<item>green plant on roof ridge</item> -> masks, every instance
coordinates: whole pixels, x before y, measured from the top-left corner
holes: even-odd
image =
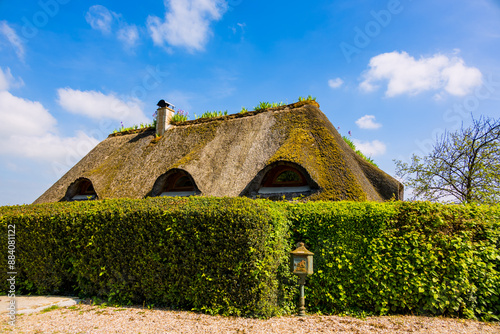
[[[156,111],[153,115],[153,122],[149,124],[147,122],[146,124],[134,125],[130,127],[124,127],[122,122],[121,128],[113,130],[113,134],[118,133],[141,129],[148,128],[156,129],[157,119],[156,120],[157,114]],[[256,111],[262,111],[270,108],[274,108],[287,105],[284,101],[276,102],[266,102],[261,102],[253,109]],[[208,111],[204,112],[201,116],[194,114],[194,119],[205,118],[214,118],[228,115],[228,111],[222,111]],[[186,121],[188,120],[188,113],[185,111],[180,109],[175,112],[172,118],[172,122],[174,123]],[[299,102],[308,101],[316,101],[316,97],[312,97],[310,94],[306,97],[299,96]],[[248,112],[248,108],[242,107],[239,113],[242,114]],[[366,158],[368,160],[372,159]]]
[[[342,136],[343,139],[355,152],[357,154],[370,163],[375,166],[378,167],[378,166],[371,157],[366,157],[361,151],[357,149],[355,145],[348,137],[344,136]]]
[[[208,111],[204,112],[200,117],[197,118],[214,118],[228,115],[228,111],[227,110],[225,111],[224,112],[219,110],[220,111]]]
[[[313,96],[309,95],[305,98],[301,96],[299,96],[298,100],[299,102],[306,101],[316,101],[316,97],[311,97]]]
[[[256,111],[261,111],[272,107],[271,103],[267,102],[259,102],[259,104],[253,109]]]
[[[259,104],[253,109],[256,111],[261,111],[266,109],[273,108],[286,105],[284,102],[271,102],[273,103],[267,102],[259,102]]]
[[[261,111],[266,109],[278,107],[286,105],[287,104],[282,101],[280,102],[271,102],[273,103],[267,102],[259,102],[259,104],[253,109],[256,111]],[[298,100],[299,102],[308,101],[316,101],[316,97],[311,97],[313,96],[309,95],[306,97],[299,96]],[[243,108],[241,112],[242,114],[243,112]]]
[[[187,121],[188,119],[188,112],[181,109],[178,109],[172,117],[172,121],[174,122],[178,122]]]
[[[123,122],[120,124],[122,125],[120,128],[116,129],[114,129],[112,133],[114,134],[117,133],[126,132],[135,130],[151,128],[154,129],[156,128],[156,120],[155,120],[151,123],[140,123],[140,125],[133,125],[129,127],[127,127],[123,126]]]

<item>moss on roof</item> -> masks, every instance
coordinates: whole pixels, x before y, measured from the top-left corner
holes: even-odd
[[[262,170],[271,164],[282,161],[291,162],[302,166],[320,189],[305,199],[313,200],[385,200],[392,197],[399,198],[402,189],[400,183],[376,167],[362,160],[344,141],[314,101],[302,101],[295,104],[240,114],[177,123],[168,129],[161,138],[156,138],[154,129],[141,129],[133,133],[111,135],[98,145],[39,198],[34,203],[53,202],[63,199],[70,184],[81,177],[90,179],[99,198],[143,198],[150,193],[157,178],[173,168],[180,168],[190,173],[202,195],[215,196],[239,196]]]
[[[288,161],[296,163],[304,167],[322,188],[321,192],[311,197],[315,199],[334,200],[365,200],[367,196],[353,174],[344,156],[343,152],[331,132],[327,130],[325,119],[318,113],[319,109],[305,107],[294,112],[277,115],[278,120],[275,126],[278,131],[285,131],[287,139],[267,163],[272,163],[276,161]]]

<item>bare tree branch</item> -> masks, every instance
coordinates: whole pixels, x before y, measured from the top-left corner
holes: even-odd
[[[472,125],[466,128],[462,125],[461,129],[455,132],[447,132],[440,137],[435,144],[432,152],[423,158],[413,155],[411,165],[395,159],[396,174],[403,178],[406,187],[413,189],[415,199],[423,199],[435,201],[442,200],[449,202],[466,203],[497,203],[500,199],[500,120],[483,117],[477,119],[473,118]]]

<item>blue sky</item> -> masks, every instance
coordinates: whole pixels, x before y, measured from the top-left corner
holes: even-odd
[[[394,176],[394,159],[409,160],[411,154],[427,154],[435,139],[446,130],[452,131],[481,115],[499,118],[500,111],[500,1],[486,0],[469,1],[461,0],[318,1],[202,0],[144,0],[140,2],[106,1],[46,0],[23,2],[0,0],[0,190],[0,205],[31,203],[96,145],[123,122],[125,126],[151,121],[158,99],[170,101],[179,109],[187,110],[191,118],[208,110],[226,110],[234,114],[244,106],[250,110],[261,101],[293,103],[301,96],[315,95],[323,111],[344,136],[351,130],[353,141],[385,171]]]

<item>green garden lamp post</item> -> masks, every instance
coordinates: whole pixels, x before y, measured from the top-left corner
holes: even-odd
[[[299,308],[299,316],[305,316],[305,305],[304,286],[307,275],[313,274],[313,256],[314,254],[306,249],[303,242],[301,242],[296,245],[297,248],[294,251],[290,252],[291,256],[291,269],[293,273],[299,276],[300,291]]]

